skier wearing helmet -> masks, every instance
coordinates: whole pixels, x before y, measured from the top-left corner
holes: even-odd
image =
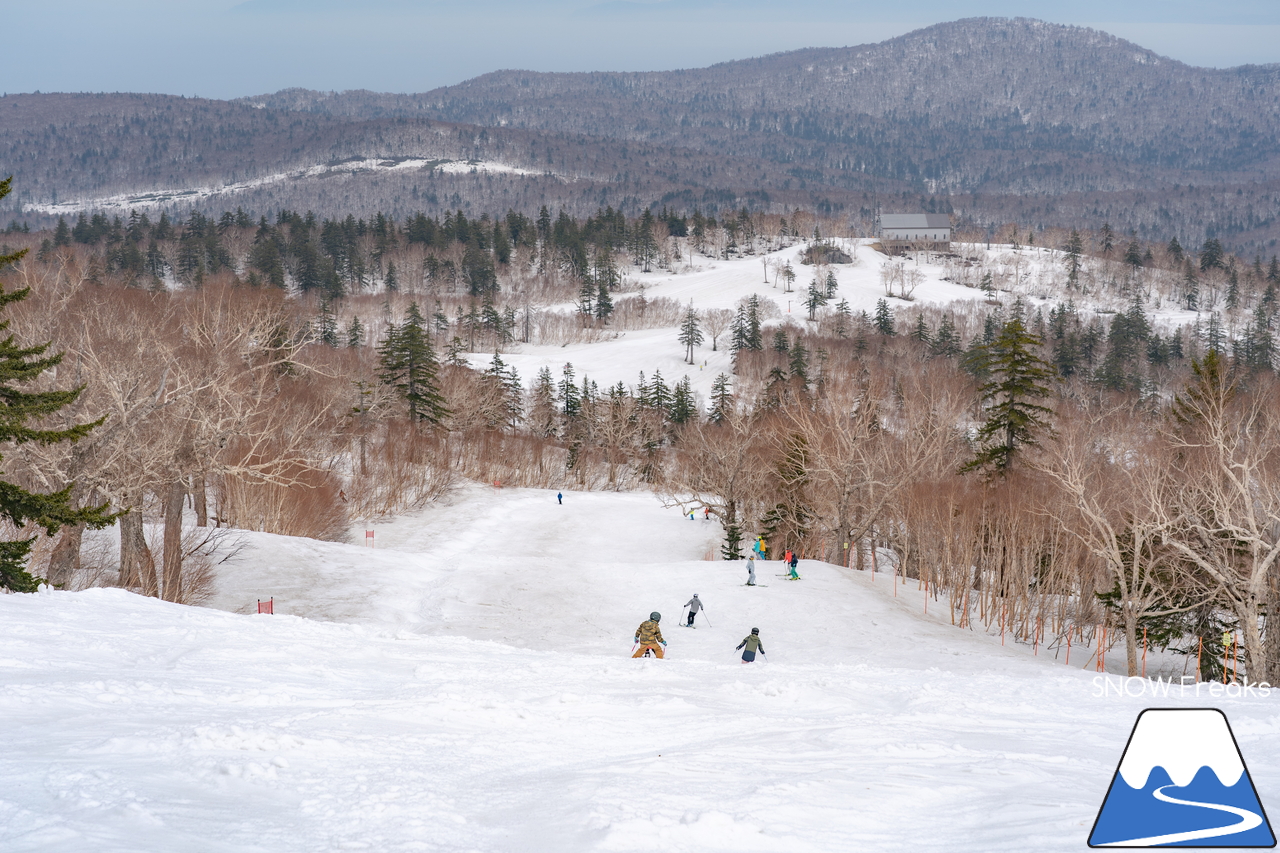
[[[650,618],[641,624],[636,631],[635,642],[639,645],[632,657],[637,659],[651,650],[657,658],[663,658],[666,642],[663,638],[658,624],[661,618],[660,613],[655,611],[650,614]]]
[[[693,594],[692,599],[685,605],[688,609],[687,627],[693,627],[696,613],[704,607],[697,594]]]
[[[764,651],[759,636],[759,628],[752,628],[751,633],[735,648],[740,649],[746,648],[743,652],[742,659],[743,664],[749,663],[754,661],[757,650],[763,655]]]

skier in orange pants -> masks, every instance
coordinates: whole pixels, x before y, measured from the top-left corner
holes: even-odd
[[[652,651],[656,657],[663,658],[666,642],[663,638],[658,624],[661,617],[659,612],[651,612],[650,619],[640,624],[636,632],[635,641],[639,645],[632,658],[642,657],[647,651]]]

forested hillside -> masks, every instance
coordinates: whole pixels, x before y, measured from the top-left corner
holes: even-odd
[[[564,74],[501,71],[427,94],[327,93],[294,90],[228,102],[149,95],[17,95],[0,98],[0,173],[22,176],[8,210],[45,225],[56,215],[98,209],[213,213],[237,205],[257,216],[294,208],[326,215],[467,211],[472,215],[547,205],[582,217],[608,205],[634,216],[646,207],[783,213],[795,207],[870,222],[876,209],[934,209],[954,212],[960,224],[986,231],[1006,225],[1113,228],[1153,241],[1175,233],[1194,245],[1211,236],[1245,252],[1268,251],[1280,234],[1280,112],[1276,68],[1194,69],[1098,31],[1025,20],[974,19],[931,27],[877,45],[807,50],[677,72]]]

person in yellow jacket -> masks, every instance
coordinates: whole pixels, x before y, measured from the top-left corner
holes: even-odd
[[[632,658],[642,657],[647,651],[652,651],[656,657],[663,658],[666,642],[663,638],[659,626],[661,615],[657,612],[652,612],[649,619],[641,624],[636,631],[635,643],[639,644]]]

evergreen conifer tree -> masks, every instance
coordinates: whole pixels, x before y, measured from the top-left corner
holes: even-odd
[[[668,415],[670,421],[675,424],[685,424],[696,417],[697,409],[689,377],[685,375],[672,389],[672,398]]]
[[[530,394],[528,423],[535,436],[545,437],[555,435],[557,431],[557,395],[554,379],[550,369],[544,366],[539,370]]]
[[[798,338],[790,350],[789,370],[792,377],[798,379],[802,385],[808,386],[808,351]]]
[[[826,290],[816,278],[810,284],[807,293],[805,304],[809,314],[809,319],[812,321],[816,320],[816,313],[818,308],[826,304],[828,299]]]
[[[1109,257],[1114,247],[1114,233],[1109,223],[1104,223],[1100,231],[1099,240],[1099,245],[1100,253],[1105,257]]]
[[[835,321],[835,332],[838,338],[848,338],[851,321],[851,310],[847,300],[842,299],[837,303]]]
[[[439,389],[439,366],[425,327],[425,322],[416,303],[411,303],[404,324],[398,325],[392,324],[379,350],[380,377],[384,384],[391,386],[407,403],[410,416],[413,420],[437,426],[449,413]]]
[[[690,364],[694,363],[693,354],[694,348],[704,342],[704,336],[700,327],[698,315],[691,305],[686,312],[681,324],[678,339],[686,348],[685,361]]]
[[[730,377],[726,374],[720,372],[714,380],[711,391],[710,407],[708,413],[709,419],[714,423],[721,423],[733,409],[734,399],[730,382]]]
[[[981,348],[979,366],[987,377],[981,388],[981,397],[987,408],[987,419],[978,430],[976,438],[980,448],[975,458],[962,467],[962,471],[988,470],[1002,476],[1008,471],[1020,449],[1037,442],[1037,433],[1047,427],[1052,410],[1036,401],[1049,397],[1051,391],[1048,384],[1054,374],[1052,368],[1035,353],[1042,342],[1026,329],[1020,313],[1015,312],[991,343]]]
[[[980,288],[984,293],[988,301],[992,302],[996,301],[996,290],[992,273],[987,271],[983,276],[980,282]]]
[[[764,350],[759,301],[758,294],[753,294],[748,298],[745,313],[745,329],[744,338],[746,348],[754,350]]]
[[[647,396],[647,403],[652,409],[665,413],[669,408],[673,394],[665,383],[659,371],[655,369],[653,378],[648,387]]]
[[[575,418],[581,413],[582,401],[581,395],[576,382],[574,369],[571,363],[566,363],[562,369],[562,379],[557,387],[558,394],[557,396],[561,404],[561,412],[567,420]]]
[[[1074,289],[1078,284],[1079,274],[1081,267],[1081,257],[1083,253],[1083,241],[1079,231],[1072,229],[1065,250],[1065,257],[1064,262],[1067,269],[1068,279],[1068,286]],[[984,285],[988,278],[984,275]]]
[[[20,444],[30,442],[49,445],[83,438],[103,421],[45,429],[30,424],[51,418],[78,399],[84,387],[61,391],[30,392],[21,390],[23,386],[62,362],[63,354],[46,355],[50,343],[27,347],[20,346],[12,334],[0,341],[0,443]],[[115,521],[105,505],[73,510],[71,503],[72,483],[53,493],[40,493],[27,490],[0,478],[0,516],[19,529],[32,521],[52,536],[64,525],[81,524],[94,528],[104,527]],[[35,592],[40,581],[27,571],[27,563],[35,538],[0,542],[0,588],[18,592]],[[30,289],[7,291],[0,285],[0,310],[27,297]],[[0,255],[0,270],[19,262],[26,250]],[[0,181],[0,200],[10,193],[12,177]],[[0,334],[8,329],[9,321],[0,322]]]
[[[322,299],[320,303],[320,316],[317,321],[316,326],[317,339],[323,344],[335,348],[339,345],[338,324],[330,302],[326,299]]]
[[[952,358],[960,354],[960,340],[955,327],[954,322],[950,314],[945,314],[941,320],[937,331],[929,346],[932,354],[939,357]]]
[[[1224,265],[1225,255],[1222,245],[1216,238],[1208,238],[1202,246],[1200,254],[1200,271],[1205,271],[1216,268],[1220,268]]]
[[[933,340],[927,323],[922,313],[917,318],[917,322],[911,336],[912,338],[928,348]]]
[[[1143,257],[1140,245],[1135,239],[1127,245],[1124,261],[1135,270],[1143,266]]]
[[[834,298],[838,291],[838,282],[832,271],[828,270],[824,282],[824,295],[827,300]]]
[[[882,298],[877,300],[874,319],[874,327],[877,333],[884,336],[894,336],[896,333],[893,314],[886,300]]]

